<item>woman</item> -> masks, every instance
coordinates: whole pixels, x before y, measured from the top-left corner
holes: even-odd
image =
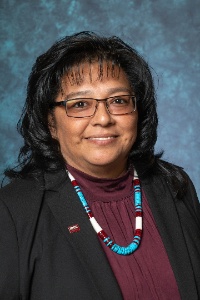
[[[161,155],[155,155],[154,148],[157,136],[157,122],[156,105],[152,77],[147,63],[138,55],[136,51],[115,37],[107,38],[98,36],[89,32],[83,32],[65,38],[52,46],[48,51],[37,59],[29,79],[27,98],[21,122],[20,131],[24,139],[24,145],[20,152],[18,169],[8,170],[4,173],[13,181],[1,190],[0,229],[1,233],[0,253],[1,257],[0,292],[0,299],[88,299],[160,299],[200,299],[200,206],[192,183],[182,169],[160,160]]]

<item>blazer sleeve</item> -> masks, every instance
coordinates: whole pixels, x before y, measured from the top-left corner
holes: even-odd
[[[181,222],[184,235],[187,246],[188,254],[189,252],[190,259],[193,269],[194,276],[198,293],[198,297],[200,297],[200,203],[197,196],[196,191],[192,182],[189,178],[189,182],[187,192],[183,199],[183,203],[179,202],[179,215]]]
[[[3,300],[20,299],[19,294],[19,275],[18,252],[18,244],[16,231],[15,226],[10,213],[4,202],[0,200],[0,260],[1,264],[0,271],[0,299]]]
[[[199,226],[199,231],[200,229],[200,203],[194,186],[193,183],[189,177],[188,178],[188,187],[187,192],[183,200],[187,208],[195,219],[197,223]]]

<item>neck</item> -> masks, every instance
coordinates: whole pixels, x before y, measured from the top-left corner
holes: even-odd
[[[78,166],[70,163],[69,165],[72,167],[89,175],[97,178],[101,178],[114,179],[119,177],[126,173],[127,169],[126,165],[120,168],[120,166],[100,166],[102,165],[97,166],[97,165],[85,168],[82,168],[82,166]]]

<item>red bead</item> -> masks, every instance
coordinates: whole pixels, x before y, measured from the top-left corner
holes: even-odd
[[[142,211],[136,211],[136,214],[135,212],[136,217],[142,217],[143,215]]]
[[[134,179],[134,185],[140,185],[140,180],[138,179]]]
[[[91,211],[87,213],[87,214],[89,218],[89,219],[93,217],[93,215]]]
[[[78,185],[76,181],[74,180],[71,182],[73,186],[77,186]]]
[[[134,235],[137,236],[141,237],[142,235],[142,230],[140,229],[136,229]]]
[[[98,233],[99,238],[101,238],[103,240],[108,237],[104,230],[103,230],[99,232]]]

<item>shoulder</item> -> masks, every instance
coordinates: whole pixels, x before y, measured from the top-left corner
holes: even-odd
[[[18,219],[18,217],[26,216],[27,219],[37,210],[40,205],[44,191],[44,186],[43,182],[42,177],[38,178],[16,179],[4,187],[0,189],[0,205],[5,207],[9,212],[12,216],[13,220]]]
[[[160,172],[156,173],[157,176],[162,177],[162,180],[168,185],[172,192],[174,194],[180,199],[189,196],[187,195],[192,195],[196,197],[197,199],[197,195],[195,189],[195,188],[191,179],[187,172],[181,167],[177,165],[161,160],[160,160],[159,164]]]
[[[186,199],[191,196],[197,200],[197,202],[199,202],[197,196],[194,186],[189,176],[182,167],[173,164],[158,158],[153,163],[151,167],[145,172],[141,172],[141,170],[139,170],[139,177],[144,180],[145,183],[152,183],[152,187],[155,186],[156,182],[162,189],[166,188],[170,190],[173,196],[178,199]]]
[[[183,196],[181,200],[187,208],[193,215],[193,217],[197,219],[200,226],[200,203],[194,186],[192,181],[186,172],[185,175],[187,179],[187,189]]]
[[[173,164],[161,160],[160,165],[161,172],[156,172],[152,174],[151,178],[151,185],[153,189],[156,187],[162,189],[163,195],[168,189],[176,205],[176,207],[181,208],[185,207],[196,220],[200,225],[200,203],[194,186],[192,181],[190,177],[187,173],[183,168]]]
[[[159,176],[163,178],[164,181],[168,184],[172,191],[173,195],[177,195],[175,196],[180,199],[184,197],[188,191],[189,185],[191,181],[188,175],[184,170],[182,167],[173,164],[163,160],[159,159],[157,159],[155,164],[154,173]]]
[[[44,189],[43,185],[44,187],[42,176],[38,178],[28,178],[24,179],[20,178],[21,179],[16,179],[11,182],[2,188],[0,190],[0,199],[3,199],[7,201],[7,202],[11,201],[13,202],[17,200],[18,199],[27,198],[28,195],[28,198],[31,194],[42,191]]]

